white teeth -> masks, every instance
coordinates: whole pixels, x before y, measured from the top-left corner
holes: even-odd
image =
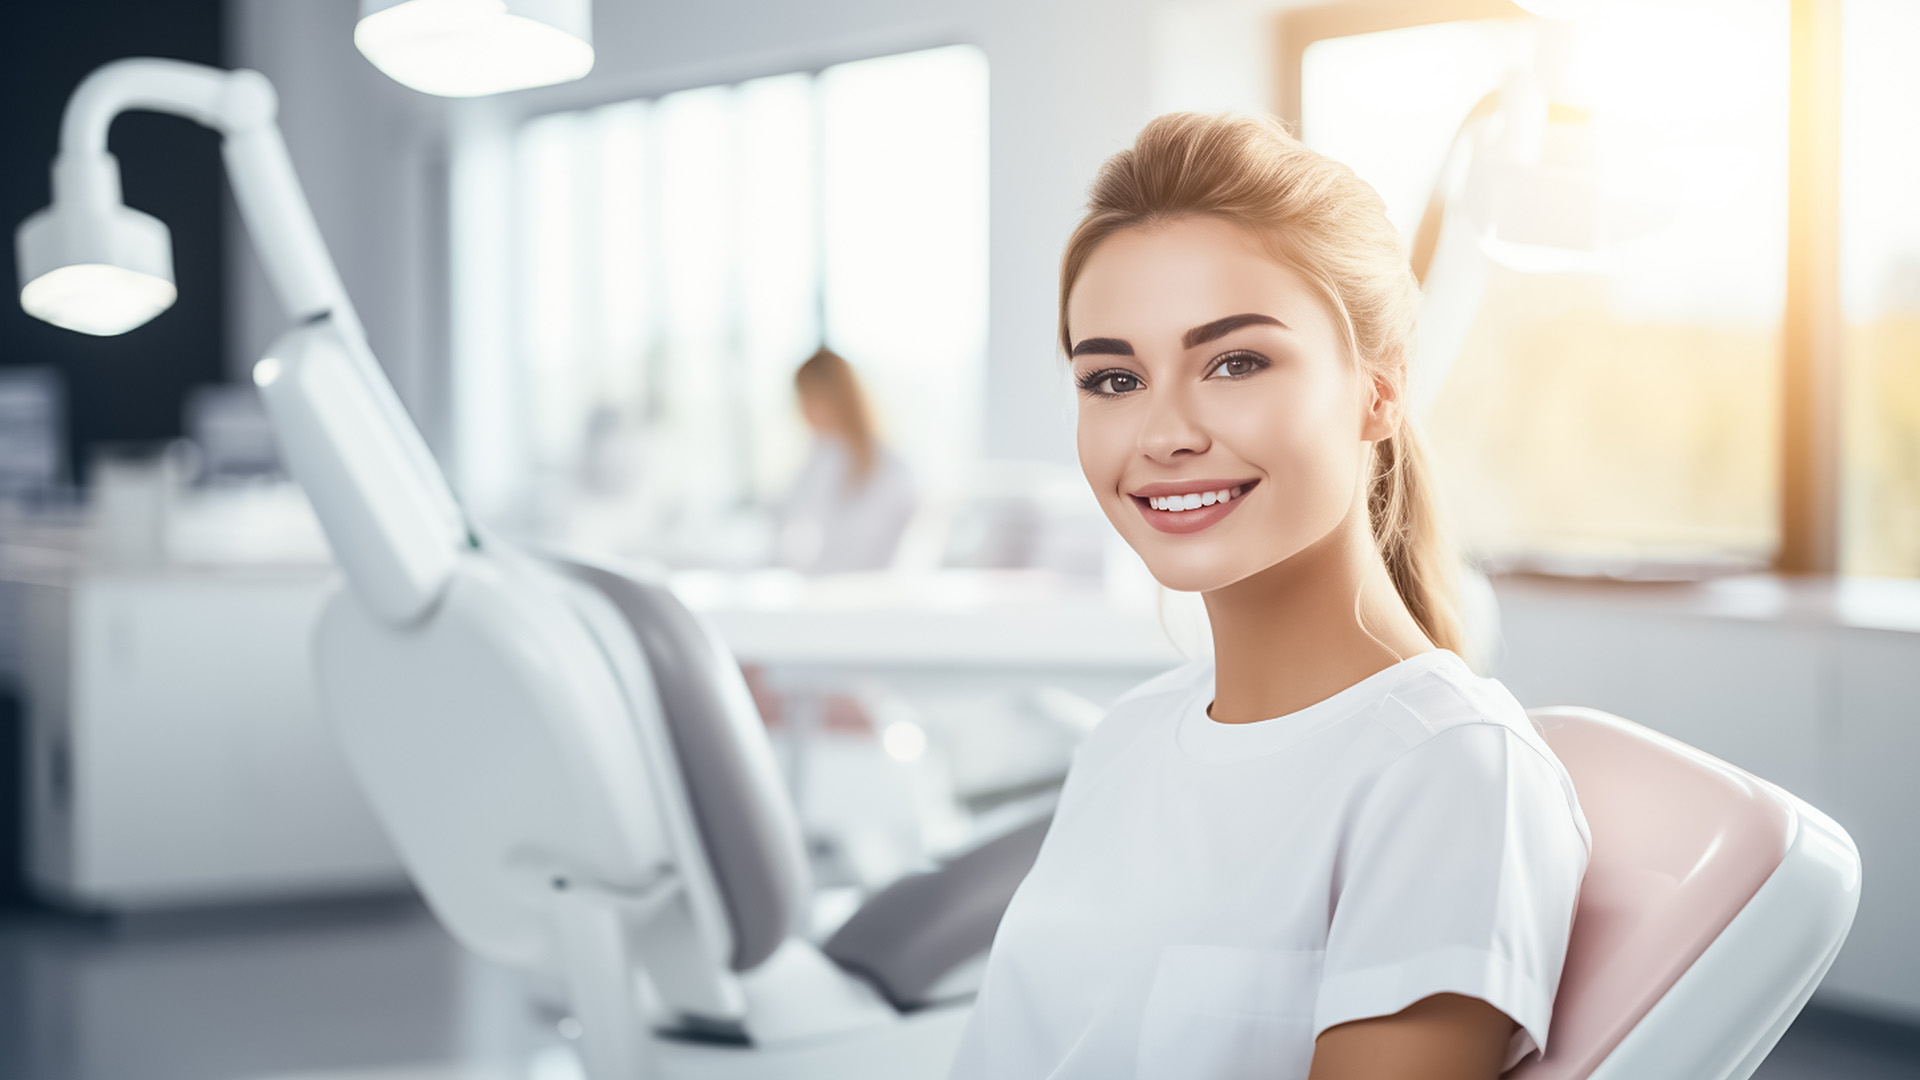
[[[1244,493],[1244,486],[1237,486],[1229,489],[1185,494],[1148,497],[1147,501],[1152,509],[1176,513],[1229,501]]]

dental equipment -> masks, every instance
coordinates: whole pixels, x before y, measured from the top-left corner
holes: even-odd
[[[1619,170],[1607,170],[1608,150],[1587,111],[1556,100],[1535,70],[1522,68],[1509,72],[1501,87],[1485,95],[1463,118],[1444,156],[1411,243],[1410,259],[1423,296],[1417,327],[1417,345],[1409,373],[1409,398],[1417,415],[1427,414],[1458,357],[1483,302],[1493,265],[1531,274],[1595,269],[1612,248],[1667,224],[1673,209],[1651,193],[1656,186],[1643,177],[1629,185]],[[1564,24],[1543,25],[1538,65],[1553,74],[1566,47]]]
[[[264,76],[166,60],[130,59],[107,64],[84,80],[67,103],[51,207],[28,218],[16,236],[25,307],[33,314],[89,333],[125,332],[161,311],[173,298],[166,226],[120,204],[117,164],[105,148],[106,129],[118,112],[141,108],[182,115],[220,131],[234,195],[275,288],[296,325],[253,369],[291,474],[307,491],[347,581],[325,606],[315,637],[320,702],[375,810],[436,916],[467,948],[565,988],[589,1080],[662,1075],[897,1077],[942,1074],[966,1014],[964,981],[1036,851],[1045,824],[1030,825],[875,895],[821,948],[794,934],[809,893],[804,845],[739,669],[718,638],[662,586],[612,566],[522,553],[471,526],[372,354],[296,179],[274,119],[275,96]]]
[[[183,116],[223,133],[222,154],[235,198],[273,286],[291,317],[338,343],[327,359],[302,375],[306,386],[268,394],[283,450],[325,524],[335,553],[362,600],[388,620],[405,623],[424,613],[444,586],[458,551],[472,535],[435,462],[373,356],[312,216],[275,121],[277,98],[269,81],[255,71],[228,72],[180,61],[134,58],[104,65],[80,84],[69,100],[62,120],[60,152],[52,168],[53,205],[28,217],[15,234],[22,304],[35,317],[93,334],[118,334],[133,329],[164,310],[175,298],[166,225],[121,203],[118,163],[106,147],[109,124],[123,110],[145,109]],[[279,377],[280,362],[270,356],[255,368],[254,378],[266,391]]]

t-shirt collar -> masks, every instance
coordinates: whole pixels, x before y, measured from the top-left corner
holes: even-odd
[[[1213,668],[1209,665],[1201,687],[1182,710],[1176,738],[1182,750],[1195,760],[1210,764],[1226,764],[1278,752],[1325,728],[1366,710],[1384,700],[1393,687],[1409,678],[1447,664],[1461,662],[1451,651],[1437,649],[1407,658],[1313,704],[1283,716],[1244,723],[1216,723],[1206,712],[1214,696]]]

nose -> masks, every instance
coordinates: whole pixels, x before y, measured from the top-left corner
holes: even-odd
[[[1211,443],[1204,427],[1195,415],[1190,395],[1176,391],[1150,392],[1138,436],[1139,452],[1157,463],[1171,464],[1185,456],[1204,452]]]

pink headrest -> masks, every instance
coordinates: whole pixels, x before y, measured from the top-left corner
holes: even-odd
[[[1591,830],[1593,852],[1581,892],[1544,1058],[1530,1060],[1506,1074],[1515,1080],[1571,1080],[1587,1077],[1740,911],[1781,862],[1791,838],[1793,812],[1785,800],[1751,775],[1668,737],[1595,709],[1549,708],[1529,714],[1571,776]]]

